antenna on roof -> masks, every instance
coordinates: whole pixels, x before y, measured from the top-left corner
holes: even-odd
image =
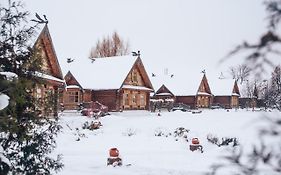
[[[206,73],[205,69],[200,72],[204,74]]]

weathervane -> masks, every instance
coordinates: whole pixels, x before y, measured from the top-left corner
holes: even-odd
[[[67,58],[67,63],[70,63],[74,61],[75,60],[71,58]]]
[[[135,52],[133,50],[132,55],[135,56],[140,56],[141,55],[140,52],[141,51]]]
[[[36,12],[35,17],[38,19],[32,19],[31,21],[40,23],[41,25],[43,23],[48,24],[48,20],[46,16],[47,15],[43,15],[44,19],[41,18],[40,15],[39,16]]]

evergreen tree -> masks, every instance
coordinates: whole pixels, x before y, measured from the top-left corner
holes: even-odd
[[[281,142],[280,138],[281,134],[281,115],[277,114],[275,117],[271,116],[270,117],[265,115],[265,121],[267,125],[257,131],[259,138],[260,144],[254,144],[251,151],[244,151],[241,146],[234,150],[228,155],[224,157],[226,161],[220,164],[214,164],[212,167],[212,172],[208,174],[214,175],[218,174],[221,169],[229,167],[236,170],[232,174],[250,175],[269,174],[281,174]],[[262,35],[257,43],[251,44],[245,41],[232,50],[227,56],[228,57],[238,54],[244,51],[249,51],[249,54],[245,56],[246,61],[252,70],[257,70],[256,76],[259,77],[261,73],[265,72],[265,65],[274,65],[271,60],[275,55],[280,56],[279,47],[281,43],[280,35],[281,5],[281,0],[265,0],[265,4],[269,22],[268,31]],[[281,111],[281,71],[280,66],[277,66],[272,74],[270,87],[266,81],[265,95],[266,107],[274,105]]]
[[[8,158],[11,164],[8,171],[14,174],[50,174],[54,171],[58,171],[62,168],[61,157],[53,158],[49,155],[56,145],[55,139],[60,129],[57,118],[49,118],[47,112],[43,112],[46,116],[39,116],[40,112],[36,110],[40,101],[34,97],[34,88],[44,82],[43,80],[35,77],[34,74],[35,71],[40,71],[40,56],[30,45],[32,44],[31,39],[34,35],[38,26],[43,22],[34,20],[34,26],[28,26],[27,19],[29,13],[24,11],[22,3],[9,0],[6,7],[0,3],[0,71],[10,72],[14,73],[18,76],[9,81],[5,76],[0,76],[0,92],[7,94],[10,98],[9,106],[0,111],[0,144],[3,148],[5,157]],[[0,174],[6,174],[8,169],[2,167],[0,157]],[[53,103],[53,100],[45,99],[47,105]]]

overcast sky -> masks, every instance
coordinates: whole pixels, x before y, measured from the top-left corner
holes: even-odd
[[[50,0],[46,1],[30,0],[25,0],[26,7],[33,14],[37,13],[47,15],[49,22],[49,26],[56,52],[60,62],[63,72],[67,71],[69,65],[66,62],[66,58],[70,57],[76,59],[87,59],[90,51],[91,47],[95,45],[96,41],[104,36],[110,35],[113,31],[117,31],[124,39],[129,41],[131,50],[134,51],[141,50],[141,57],[149,72],[154,72],[161,71],[166,67],[172,72],[181,69],[188,69],[190,66],[197,69],[205,69],[211,72],[225,70],[232,64],[239,64],[242,59],[234,58],[223,64],[218,65],[219,60],[229,52],[235,45],[240,43],[244,40],[255,42],[258,38],[265,30],[266,24],[264,8],[261,0],[183,0],[82,0],[78,1],[70,0]]]

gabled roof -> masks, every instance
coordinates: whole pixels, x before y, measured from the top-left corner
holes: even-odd
[[[189,74],[185,73],[187,74],[177,74],[172,76],[170,75],[161,75],[151,76],[151,78],[150,78],[153,84],[154,88],[158,90],[162,85],[164,85],[176,96],[193,96],[197,95],[199,88],[200,85],[203,80],[205,74],[200,73],[194,74]]]
[[[155,95],[159,95],[159,96],[163,95],[167,96],[165,95],[174,96],[174,94],[163,84],[155,93]]]
[[[68,72],[65,76],[64,79],[67,86],[70,87],[70,86],[74,87],[75,85],[82,89],[84,88],[80,85],[80,84],[72,74],[69,70]]]
[[[218,96],[225,96],[240,95],[236,81],[235,79],[221,79],[217,78],[215,79],[209,80],[210,86],[211,86],[213,95]],[[237,91],[238,89],[238,92],[235,91]]]
[[[143,63],[142,62],[142,61],[139,56],[138,56],[132,67],[128,73],[125,78],[127,78],[130,73],[135,69],[138,70],[143,81],[145,86],[151,91],[154,91],[153,86],[148,75],[146,71]],[[124,79],[124,81],[122,83],[123,86],[120,88],[124,88],[124,85],[126,81],[126,79]]]
[[[136,64],[140,64],[137,66],[143,66],[140,58],[136,56],[126,55],[128,56],[118,56],[112,57],[98,58],[93,61],[87,58],[83,58],[77,59],[73,62],[69,64],[69,69],[72,73],[74,77],[78,80],[82,87],[86,89],[101,90],[114,89],[118,89],[122,88],[122,86],[126,78],[132,69]],[[144,76],[147,76],[148,80],[146,83],[152,87],[151,83],[148,76],[145,71],[141,74]]]
[[[34,44],[33,48],[35,49],[39,46],[42,46],[42,51],[46,54],[47,60],[46,60],[51,71],[49,76],[51,76],[62,80],[63,79],[63,75],[59,64],[55,50],[53,44],[52,40],[47,24],[46,24],[42,30]],[[46,72],[43,73],[46,74]]]

